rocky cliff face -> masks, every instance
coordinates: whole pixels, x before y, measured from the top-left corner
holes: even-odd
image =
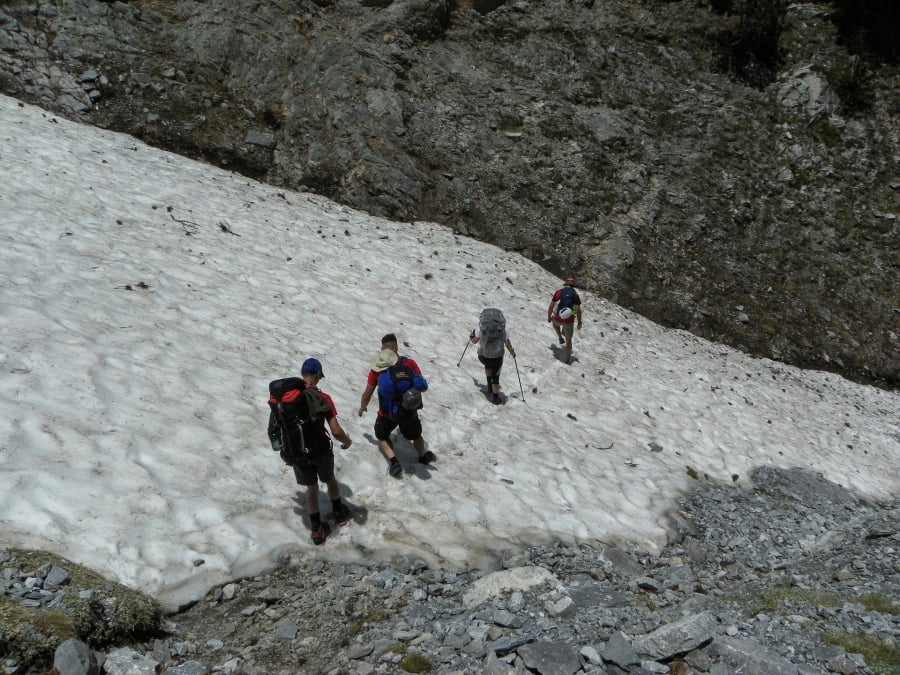
[[[852,378],[893,386],[900,382],[900,308],[897,163],[900,120],[900,76],[888,67],[870,71],[871,110],[854,117],[845,114],[839,89],[853,61],[839,44],[825,4],[791,4],[783,41],[785,64],[777,81],[763,90],[738,83],[723,70],[721,40],[735,19],[712,14],[701,2],[638,2],[634,0],[277,0],[265,3],[172,1],[10,0],[0,12],[0,90],[67,116],[133,134],[145,141],[293,189],[307,189],[393,220],[430,219],[528,256],[557,272],[574,272],[582,285],[660,322],[792,364],[836,370]]]

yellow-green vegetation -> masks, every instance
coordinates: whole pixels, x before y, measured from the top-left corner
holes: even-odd
[[[4,636],[9,656],[16,659],[22,672],[47,669],[57,646],[66,639],[77,638],[97,649],[130,639],[134,636],[152,634],[160,629],[162,614],[159,604],[147,595],[106,579],[85,567],[48,552],[38,551],[10,550],[12,556],[9,565],[34,575],[42,568],[53,564],[69,572],[69,580],[61,589],[63,593],[61,602],[51,610],[46,607],[26,607],[5,596],[0,598],[0,631]]]
[[[840,606],[842,602],[837,596],[791,587],[779,586],[765,592],[751,611],[753,615],[761,613],[774,611],[786,603],[798,605],[832,607]]]
[[[406,655],[401,661],[399,665],[404,671],[412,673],[423,673],[430,672],[432,668],[430,660],[423,656],[414,652]]]
[[[33,621],[34,627],[53,641],[58,643],[77,636],[76,628],[71,616],[59,611],[49,611]]]
[[[689,477],[695,480],[699,480],[699,475],[697,471],[692,467],[688,466],[686,472]]]
[[[847,602],[859,604],[872,611],[888,614],[897,614],[898,606],[882,596],[875,594],[858,597],[845,597],[789,587],[776,587],[763,594],[759,602],[753,609],[753,613],[772,612],[784,605],[796,605],[838,607]],[[873,672],[885,675],[900,675],[900,649],[884,644],[872,636],[861,633],[831,633],[824,638],[825,642],[842,647],[846,652],[862,654],[867,665]]]
[[[870,594],[862,597],[842,596],[800,589],[795,587],[780,586],[768,590],[761,596],[759,601],[753,608],[752,613],[771,612],[786,604],[810,606],[838,607],[847,602],[859,604],[871,611],[895,615],[900,609],[896,604],[878,594]]]
[[[370,624],[381,622],[386,620],[391,616],[387,613],[382,611],[373,611],[358,621],[354,622],[350,627],[349,632],[352,637],[362,631],[364,627]]]
[[[880,595],[876,594],[870,594],[859,598],[858,602],[868,610],[892,615],[900,613],[900,606],[894,603]]]
[[[826,643],[839,646],[849,653],[857,653],[862,655],[869,669],[880,675],[900,675],[900,650],[894,647],[886,645],[872,636],[862,633],[849,634],[845,633],[833,633],[825,637]]]

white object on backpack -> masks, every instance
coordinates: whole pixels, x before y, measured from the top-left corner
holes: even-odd
[[[562,319],[566,320],[574,316],[574,314],[571,308],[566,307],[559,311],[558,316]]]

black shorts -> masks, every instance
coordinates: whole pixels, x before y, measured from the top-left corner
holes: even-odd
[[[479,354],[478,359],[485,367],[486,369],[490,369],[494,375],[499,374],[503,364],[504,358],[502,355],[496,358],[486,357]]]
[[[292,465],[296,479],[298,484],[306,487],[316,485],[319,481],[326,483],[334,478],[334,451],[330,450],[311,453],[304,455],[300,461]]]
[[[374,429],[376,438],[380,441],[388,441],[393,430],[399,426],[402,437],[412,442],[422,436],[422,427],[421,422],[416,411],[401,410],[397,418],[393,420],[388,417],[379,415],[376,419]]]

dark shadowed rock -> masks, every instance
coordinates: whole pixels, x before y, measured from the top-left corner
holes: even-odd
[[[564,643],[536,642],[521,647],[517,652],[528,669],[541,675],[571,675],[581,670],[581,664],[577,652],[569,645]]]

